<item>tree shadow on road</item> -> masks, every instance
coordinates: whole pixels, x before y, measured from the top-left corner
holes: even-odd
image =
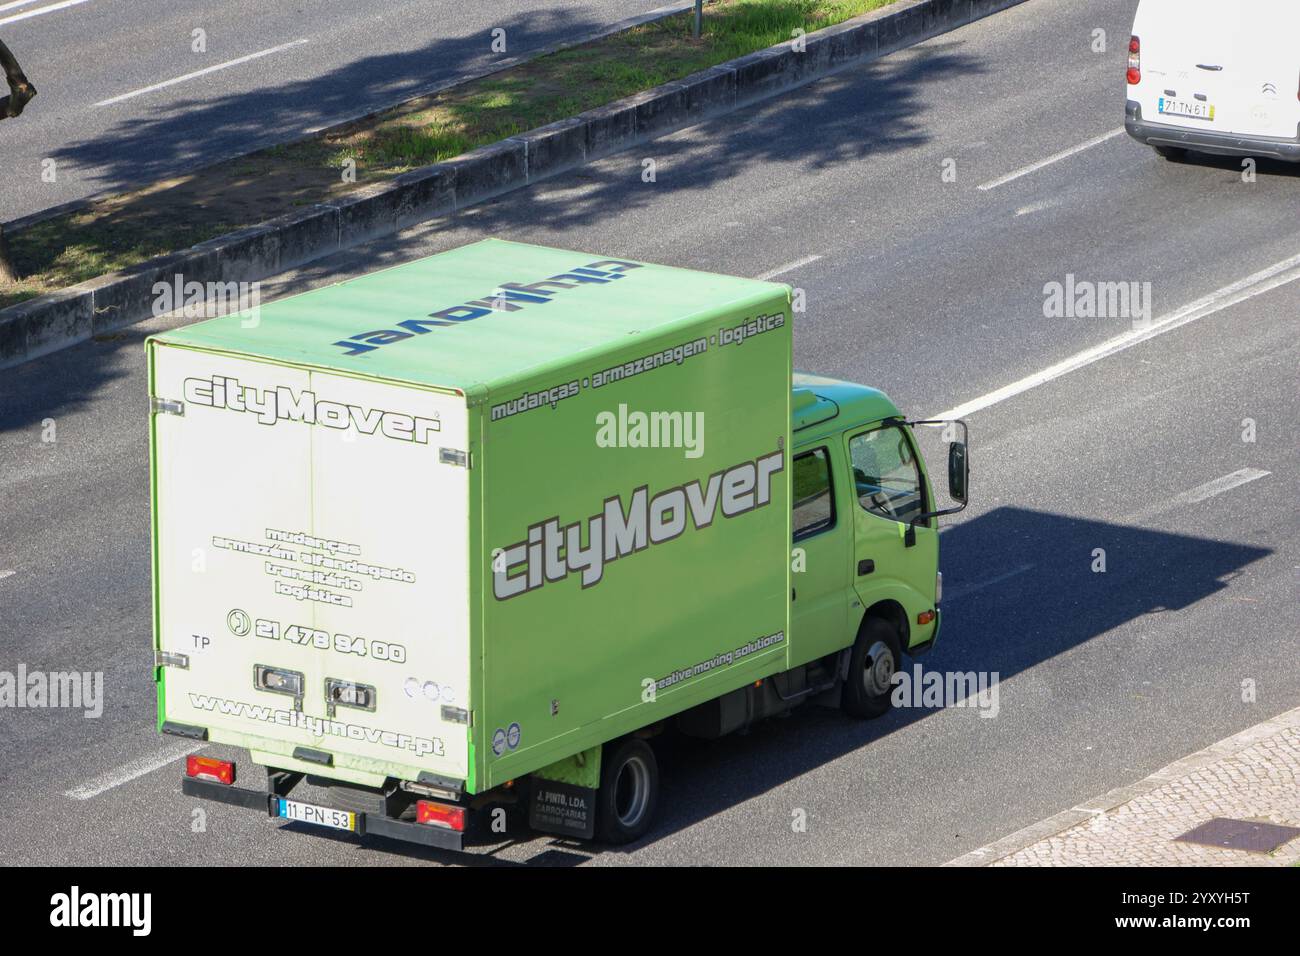
[[[835,214],[814,207],[818,178],[850,164],[922,146],[933,138],[921,117],[928,98],[940,96],[952,83],[982,71],[978,61],[942,42],[837,73],[805,88],[713,119],[688,131],[660,138],[422,227],[455,236],[458,245],[491,235],[579,248],[589,244],[580,234],[613,218],[626,219],[631,228],[619,232],[623,239],[599,250],[601,254],[637,258],[642,251],[635,226],[638,212],[659,203],[684,208],[713,188],[757,167],[780,170],[781,188],[808,193],[810,217]],[[101,340],[0,372],[0,432],[26,427],[82,403],[116,374],[105,370],[106,358],[119,348],[137,348],[142,336],[129,328]],[[358,272],[388,267],[413,258],[408,243],[400,236],[355,248],[305,268],[284,291],[337,280],[339,271]],[[132,134],[168,147],[165,117]],[[643,158],[654,158],[658,171],[653,182],[642,181]],[[228,120],[230,130],[257,125],[256,116]],[[889,188],[887,183],[863,180],[863,193]],[[147,175],[129,167],[120,167],[113,176]]]
[[[61,163],[100,168],[96,181],[105,190],[129,189],[177,175],[178,170],[215,159],[240,155],[270,144],[285,142],[310,130],[369,113],[424,94],[456,78],[494,67],[504,59],[561,44],[570,44],[604,31],[609,25],[580,11],[560,9],[513,13],[508,17],[505,54],[492,53],[489,30],[449,37],[456,24],[441,22],[438,38],[410,50],[359,57],[346,65],[308,79],[286,82],[249,93],[234,93],[213,98],[182,98],[145,116],[121,121],[105,135],[65,145],[51,155]],[[311,57],[311,45],[284,55]]]

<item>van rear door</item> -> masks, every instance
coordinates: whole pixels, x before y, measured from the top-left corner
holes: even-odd
[[[1296,138],[1300,121],[1300,48],[1295,41],[1300,24],[1300,5],[1288,0],[1142,0],[1133,31],[1141,43],[1142,82],[1129,93],[1141,103],[1144,121],[1246,136]]]
[[[460,395],[153,342],[152,351],[156,642],[162,657],[160,707],[163,720],[208,730],[210,739],[270,755],[327,754],[332,762],[319,773],[365,783],[389,776],[412,780],[422,771],[462,780],[468,776],[469,642],[468,597],[468,471],[441,450],[468,450],[466,401]]]

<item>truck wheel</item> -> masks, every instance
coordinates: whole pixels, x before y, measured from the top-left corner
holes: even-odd
[[[606,746],[602,758],[601,783],[597,796],[597,834],[603,842],[618,845],[629,843],[641,837],[648,831],[656,808],[659,785],[659,772],[652,748],[643,740],[629,737]]]
[[[842,693],[842,708],[851,717],[866,719],[880,717],[890,709],[893,689],[892,678],[901,662],[900,641],[893,627],[878,617],[869,617],[863,623],[850,655],[849,674]]]

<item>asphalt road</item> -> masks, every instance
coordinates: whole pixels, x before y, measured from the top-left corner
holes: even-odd
[[[904,709],[867,725],[812,707],[717,743],[671,741],[660,752],[666,785],[658,827],[632,849],[599,851],[524,834],[466,858],[325,833],[206,803],[205,830],[193,832],[195,803],[178,794],[180,742],[152,732],[145,385],[140,341],[159,321],[6,372],[0,392],[0,575],[0,668],[103,670],[109,704],[97,721],[64,711],[0,711],[0,842],[12,863],[534,863],[939,864],[1293,707],[1300,698],[1298,525],[1300,293],[1296,208],[1300,171],[1265,165],[1251,184],[1226,160],[1170,164],[1120,135],[991,189],[979,189],[1122,125],[1124,48],[1134,0],[1038,0],[948,36],[383,243],[333,258],[280,284],[287,292],[494,235],[744,275],[773,274],[807,291],[808,310],[796,324],[796,365],[881,386],[910,414],[934,415],[985,397],[971,413],[974,504],[942,533],[945,632],[926,669],[998,672],[998,717],[970,709]],[[1045,318],[1044,286],[1074,280],[1150,283],[1156,335],[994,402],[989,395],[1132,331],[1130,318]],[[1093,29],[1108,31],[1109,53],[1091,52]],[[657,160],[657,182],[641,182],[642,158]],[[957,182],[943,182],[946,159],[956,160]],[[807,813],[806,833],[790,826],[798,810]],[[58,442],[40,441],[50,419]]]
[[[0,222],[93,194],[132,188],[395,103],[442,83],[481,72],[499,60],[594,34],[621,20],[671,4],[668,0],[496,0],[489,4],[436,0],[296,0],[270,3],[253,0],[0,0],[0,36],[17,56],[40,93],[21,118],[0,124],[0,166],[6,177],[0,196]],[[505,52],[491,50],[494,28],[505,29]],[[204,30],[205,50],[195,51],[194,30]],[[53,181],[44,175],[53,159]]]

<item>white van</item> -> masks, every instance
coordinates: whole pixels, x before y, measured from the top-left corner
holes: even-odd
[[[1190,149],[1209,153],[1273,158],[1300,163],[1300,0],[1140,0],[1129,49],[1126,127],[1130,135],[1167,157],[1180,155]]]

